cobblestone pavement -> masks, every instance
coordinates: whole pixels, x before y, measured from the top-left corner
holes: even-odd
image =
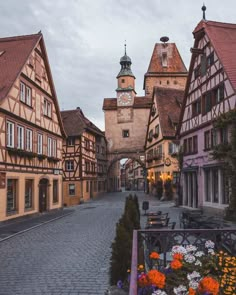
[[[73,208],[74,212],[70,215],[23,233],[0,243],[0,294],[9,295],[18,294],[22,295],[45,294],[77,294],[81,295],[100,294],[104,295],[105,291],[109,285],[109,268],[111,251],[110,247],[115,235],[115,225],[123,213],[125,198],[130,192],[125,192],[121,193],[110,193]],[[155,198],[146,195],[146,194],[138,192],[139,204],[143,216],[142,203],[145,199],[149,201],[150,209],[157,210],[160,208],[164,212],[171,210],[171,217],[178,219],[179,209],[177,208],[173,209],[173,203],[157,202]],[[146,217],[142,216],[140,222],[144,225]]]
[[[111,252],[110,247],[115,235],[115,224],[123,213],[125,198],[128,193],[110,193],[79,206],[73,207],[74,213],[50,223],[41,226],[0,243],[0,294],[9,295],[18,294],[22,295],[45,294],[77,294],[81,295],[100,294],[104,295],[109,283],[109,263]],[[145,198],[145,194],[140,194],[140,198]]]

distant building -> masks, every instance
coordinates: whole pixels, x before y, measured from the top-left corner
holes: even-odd
[[[187,77],[188,73],[177,48],[175,43],[166,43],[169,39],[163,36],[164,43],[156,43],[154,49],[150,62],[148,70],[144,77],[144,86],[145,94],[152,96],[152,107],[150,111],[146,136],[145,146],[145,150],[147,174],[147,182],[148,180],[147,191],[156,195],[157,187],[161,180],[163,188],[167,180],[171,181],[172,186],[176,186],[179,178],[179,169],[176,155],[178,151],[178,144],[176,140],[176,131],[179,120],[180,111],[182,104]]]
[[[68,137],[63,143],[63,188],[64,204],[69,206],[77,204],[97,196],[98,194],[106,191],[106,175],[107,171],[106,152],[106,140],[103,132],[92,123],[89,119],[85,117],[81,109],[79,108],[74,110],[62,111],[61,113],[63,121]]]
[[[216,131],[213,128],[213,123],[216,118],[222,114],[236,108],[236,61],[235,57],[236,47],[236,24],[230,24],[211,21],[207,21],[203,19],[197,26],[193,33],[195,41],[192,50],[192,55],[189,74],[179,128],[179,133],[184,154],[183,159],[183,176],[182,180],[183,190],[183,196],[182,205],[192,208],[204,207],[206,209],[223,210],[229,203],[229,181],[222,168],[222,162],[213,159],[211,155],[211,151],[213,147],[228,142],[230,133],[228,128],[223,128]]]
[[[62,141],[65,134],[60,114],[58,103],[44,41],[42,33],[32,35],[0,38],[0,124],[1,128],[0,139],[0,221],[44,211],[62,208]]]

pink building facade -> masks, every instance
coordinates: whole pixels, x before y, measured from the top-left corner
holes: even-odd
[[[178,131],[183,149],[182,186],[182,205],[193,208],[203,207],[205,209],[223,210],[228,206],[230,197],[229,182],[223,171],[222,162],[214,160],[211,154],[213,147],[230,140],[230,130],[224,129],[217,130],[213,129],[213,123],[216,118],[222,114],[234,109],[236,104],[236,67],[235,57],[236,47],[235,43],[236,39],[236,25],[203,20],[197,26],[193,33],[195,39],[190,66],[189,75],[187,82],[184,101]]]

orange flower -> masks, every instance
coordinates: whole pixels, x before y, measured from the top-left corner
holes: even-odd
[[[195,295],[196,293],[196,291],[194,289],[190,288],[189,287],[189,291],[188,295]]]
[[[159,288],[161,289],[164,288],[165,284],[165,280],[166,278],[164,274],[154,269],[155,270],[150,270],[148,273],[148,279],[150,283],[150,284],[154,285]]]
[[[202,279],[199,284],[199,291],[202,292],[207,292],[212,294],[213,295],[218,295],[219,293],[219,282],[214,279],[210,277],[206,277]]]
[[[172,261],[171,264],[170,263],[172,269],[178,269],[182,267],[182,262],[179,260],[176,259]]]
[[[183,255],[179,253],[175,253],[173,256],[173,259],[176,260],[182,260],[183,259]]]
[[[159,259],[160,257],[160,256],[157,252],[153,252],[150,254],[150,258],[153,259]]]
[[[146,274],[142,274],[138,279],[138,285],[142,288],[148,286],[149,284],[148,278]]]

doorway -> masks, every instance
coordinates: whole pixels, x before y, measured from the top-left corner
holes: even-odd
[[[48,179],[43,178],[43,179],[40,180],[39,185],[39,212],[41,213],[47,210],[48,194],[48,183],[49,183]]]

